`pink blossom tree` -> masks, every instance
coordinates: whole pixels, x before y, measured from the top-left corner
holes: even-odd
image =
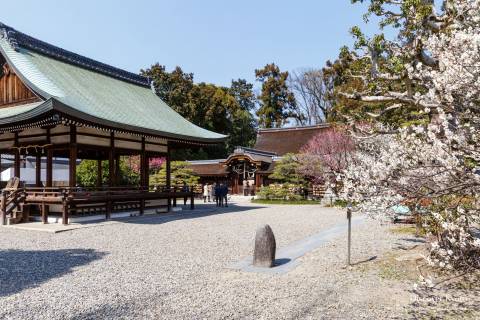
[[[311,178],[315,183],[330,182],[334,184],[336,191],[337,187],[335,176],[344,171],[351,161],[353,153],[355,149],[355,144],[347,132],[340,128],[331,128],[321,132],[313,137],[300,151],[300,160],[301,164],[300,171],[306,176]]]
[[[149,165],[150,171],[152,171],[155,173],[159,171],[162,165],[165,161],[165,157],[157,157],[155,158],[150,158],[149,161]],[[136,155],[138,156],[132,156],[128,157],[127,163],[128,165],[134,172],[139,173],[140,171],[140,156]]]
[[[165,163],[166,159],[165,157],[157,157],[155,158],[150,158],[149,160],[149,164],[150,170],[155,172],[159,171],[163,163]]]

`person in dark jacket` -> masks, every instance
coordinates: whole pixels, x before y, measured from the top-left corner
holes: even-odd
[[[222,203],[224,203],[225,207],[228,207],[228,199],[227,201],[228,195],[228,187],[226,183],[224,185],[223,183],[222,191],[222,195],[223,199]]]
[[[220,185],[221,184],[217,183],[215,185],[215,200],[217,208],[219,205],[220,207]]]

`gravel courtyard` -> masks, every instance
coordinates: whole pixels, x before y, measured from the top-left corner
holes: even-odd
[[[270,224],[276,236],[278,248],[346,222],[345,213],[337,209],[314,206],[266,206],[243,203],[226,209],[190,215],[179,214],[173,217],[142,217],[107,225],[55,234],[0,228],[0,319],[109,319],[113,318],[134,319],[382,319],[401,314],[404,306],[411,302],[410,289],[411,283],[392,280],[368,271],[364,266],[398,248],[412,245],[414,240],[404,235],[389,232],[390,227],[368,220],[353,229],[353,261],[359,265],[345,269],[346,237],[343,233],[332,241],[300,258],[298,266],[286,274],[275,275],[237,271],[229,267],[252,254],[254,234],[257,227],[266,223]]]

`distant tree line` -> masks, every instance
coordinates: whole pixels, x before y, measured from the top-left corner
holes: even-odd
[[[256,137],[256,131],[258,127],[264,128],[281,127],[288,124],[299,125],[310,125],[324,122],[328,118],[331,105],[329,101],[331,92],[331,81],[325,77],[321,70],[301,70],[290,75],[288,71],[282,72],[276,64],[271,63],[260,69],[255,70],[256,79],[261,85],[261,90],[257,95],[254,91],[254,85],[243,79],[232,80],[230,87],[216,85],[203,82],[195,84],[193,73],[186,73],[178,66],[171,71],[167,71],[166,67],[157,63],[146,69],[141,70],[141,74],[150,78],[153,82],[156,94],[172,108],[191,122],[201,127],[229,136],[225,144],[218,146],[188,150],[176,151],[173,156],[178,160],[191,159],[202,159],[224,157],[233,151],[236,146],[243,146],[250,147],[254,145]]]

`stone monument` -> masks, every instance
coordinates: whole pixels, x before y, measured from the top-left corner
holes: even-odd
[[[270,268],[274,266],[275,259],[276,245],[275,237],[271,228],[269,225],[265,225],[257,229],[255,239],[254,257],[253,261],[253,265],[259,267]]]

